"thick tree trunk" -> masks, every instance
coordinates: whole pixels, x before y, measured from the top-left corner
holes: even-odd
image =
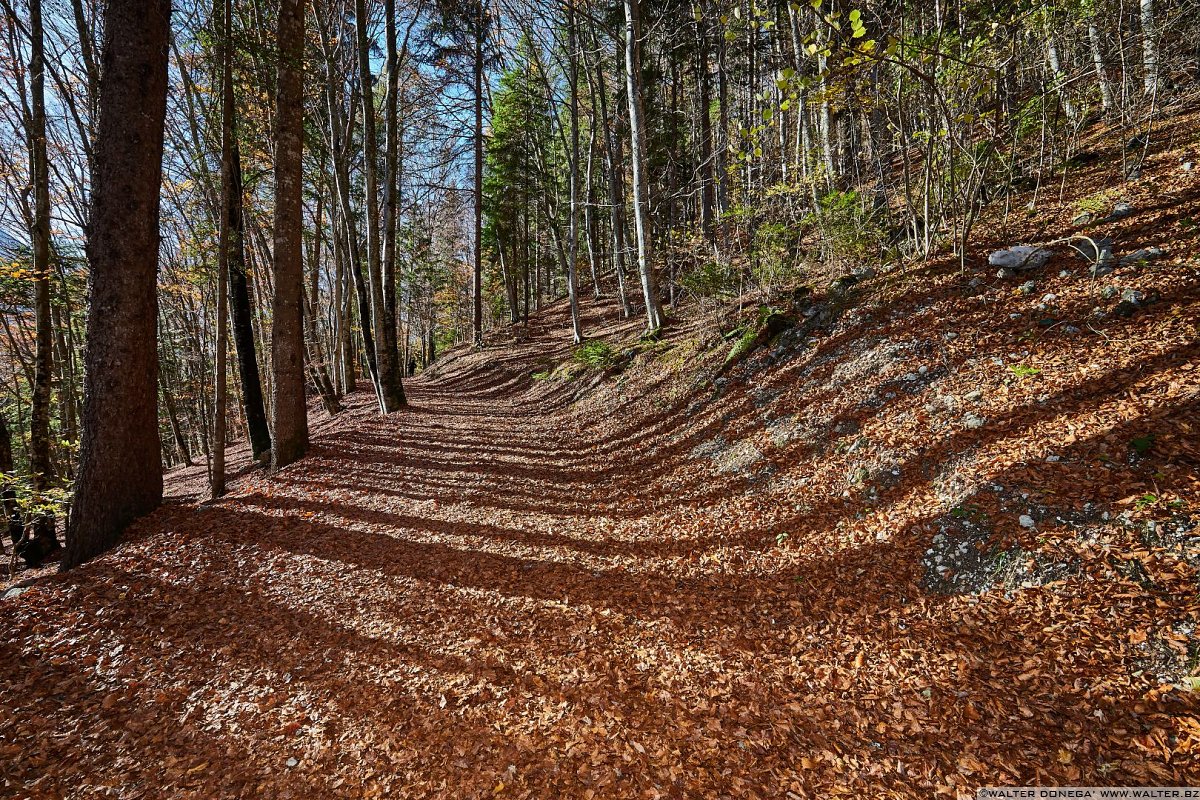
[[[302,232],[303,66],[304,34],[304,3],[300,0],[281,0],[279,14],[275,170],[274,289],[272,324],[272,342],[274,437],[272,464],[277,468],[293,463],[304,455],[308,441],[304,371]]]
[[[663,326],[663,316],[653,270],[651,232],[649,214],[647,163],[647,139],[644,120],[641,78],[639,0],[624,0],[626,23],[626,76],[629,110],[633,171],[634,214],[638,248],[639,271],[646,309],[648,330],[652,332]]]
[[[385,14],[387,58],[387,91],[385,101],[385,174],[382,257],[382,308],[383,348],[392,360],[394,375],[394,385],[388,387],[391,402],[398,408],[407,404],[403,384],[404,364],[398,346],[396,280],[398,211],[400,186],[401,133],[399,122],[399,56],[397,40],[395,0],[385,0]]]
[[[78,565],[111,546],[127,524],[161,504],[163,485],[157,409],[156,283],[159,241],[158,227],[171,8],[169,0],[107,0],[105,15],[96,158],[92,183],[92,208],[87,248],[91,275],[85,369],[85,389],[80,463],[63,564],[64,569]]]

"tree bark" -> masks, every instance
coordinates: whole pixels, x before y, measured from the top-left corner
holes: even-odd
[[[570,218],[569,223],[567,273],[568,292],[574,342],[578,344],[583,341],[578,300],[579,213],[579,158],[578,59],[577,36],[573,0],[567,0],[568,54],[568,77],[570,130],[569,169],[569,194]]]
[[[281,0],[279,13],[275,167],[274,289],[272,323],[272,342],[274,437],[272,466],[279,468],[294,462],[304,455],[308,441],[304,371],[302,228],[303,68],[304,34],[304,3],[300,0]]]
[[[220,17],[220,29],[218,37],[221,71],[221,197],[219,227],[219,251],[216,296],[217,326],[215,359],[215,395],[214,409],[213,466],[210,478],[211,495],[215,500],[226,492],[225,468],[227,382],[228,316],[227,289],[229,283],[232,243],[232,216],[231,212],[233,187],[233,94],[231,24],[232,17],[231,0],[222,0],[219,12],[214,2],[214,17]]]
[[[33,261],[35,324],[34,381],[32,386],[29,464],[34,493],[39,496],[50,489],[55,479],[52,461],[50,432],[52,377],[54,368],[50,289],[50,263],[51,259],[49,177],[46,130],[44,35],[40,0],[30,0],[31,58],[30,62],[31,116],[30,144],[34,200],[34,211],[31,229]],[[34,537],[53,541],[53,547],[57,548],[54,519],[43,515],[34,522]]]
[[[653,270],[651,233],[649,215],[647,163],[647,140],[644,120],[641,78],[639,0],[624,0],[626,23],[626,76],[630,121],[630,136],[632,152],[635,230],[637,238],[639,270],[646,309],[648,330],[652,332],[663,326],[663,316]]]
[[[232,326],[242,393],[242,402],[253,459],[260,460],[271,450],[271,441],[258,362],[253,320],[254,314],[251,299],[245,253],[245,237],[242,199],[243,185],[240,156],[235,117],[231,141],[231,189],[227,198],[230,223],[229,282]]]
[[[389,388],[391,402],[398,408],[407,404],[403,383],[403,377],[405,364],[399,351],[397,321],[396,273],[397,251],[397,233],[400,184],[400,164],[402,143],[398,109],[399,73],[395,0],[385,0],[385,33],[387,53],[387,88],[385,100],[385,174],[382,261],[382,290],[383,348],[392,361],[394,383]]]
[[[62,568],[71,568],[108,549],[130,522],[161,504],[163,487],[157,408],[156,284],[159,241],[158,223],[167,81],[167,59],[171,5],[169,0],[111,0],[106,4],[95,167],[92,182],[92,207],[87,248],[91,275],[85,369],[85,389],[80,464]]]
[[[475,198],[473,250],[473,343],[476,348],[483,348],[482,320],[482,239],[483,187],[483,155],[484,151],[483,128],[483,52],[486,33],[484,25],[486,15],[483,0],[475,0],[477,4],[477,21],[475,33],[475,47],[473,68],[474,94],[474,191]]]
[[[378,141],[375,108],[372,87],[366,5],[365,0],[355,0],[355,23],[358,47],[359,74],[363,120],[364,175],[365,191],[364,201],[367,233],[367,265],[371,296],[370,318],[362,323],[371,325],[376,357],[379,405],[381,413],[388,414],[402,406],[404,401],[395,342],[394,326],[390,337],[385,310],[385,291],[381,265],[378,172]]]

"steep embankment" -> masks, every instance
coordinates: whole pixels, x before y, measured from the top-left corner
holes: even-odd
[[[1081,195],[997,232],[994,246],[1062,237],[1081,206],[1129,201],[1134,213],[1087,229],[1113,238],[1117,256],[1159,245],[1167,254],[1098,270],[1063,250],[1032,274],[997,278],[980,250],[965,273],[954,264],[914,265],[774,301],[796,324],[725,364],[740,325],[758,316],[729,305],[686,312],[657,343],[638,340],[638,322],[619,321],[611,304],[589,309],[587,331],[608,344],[573,357],[562,307],[548,310],[518,339],[492,342],[484,353],[457,351],[409,386],[412,408],[383,420],[361,392],[338,418],[316,422],[311,456],[273,476],[246,470],[221,502],[197,505],[198,471],[171,476],[172,503],[138,525],[114,553],[2,602],[6,628],[0,643],[0,781],[11,797],[923,797],[963,794],[982,784],[1184,784],[1200,780],[1197,694],[1198,432],[1200,277],[1195,219],[1200,179],[1169,156],[1119,197],[1103,196],[1104,166],[1080,174]]]

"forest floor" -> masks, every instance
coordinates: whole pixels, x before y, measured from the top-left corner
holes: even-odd
[[[1200,785],[1200,485],[1200,231],[1200,174],[1181,171],[1173,153],[1126,187],[1133,214],[1088,229],[1114,236],[1119,255],[1161,245],[1165,257],[1129,262],[1100,277],[1063,249],[1035,273],[1000,279],[985,261],[990,248],[1063,235],[1086,201],[1101,211],[1113,202],[1110,158],[1083,170],[1078,193],[993,234],[963,271],[951,260],[885,270],[787,302],[798,325],[727,366],[733,330],[756,314],[753,302],[692,309],[655,342],[638,339],[640,322],[621,320],[611,301],[587,306],[586,330],[611,348],[591,366],[574,357],[562,304],[539,314],[528,329],[476,353],[458,349],[408,385],[410,408],[383,419],[362,391],[332,420],[314,409],[310,456],[272,475],[246,468],[219,502],[201,502],[202,467],[169,475],[167,505],[134,526],[117,550],[66,575],[47,575],[0,603],[0,795],[13,797],[864,798],[971,797],[978,785]]]

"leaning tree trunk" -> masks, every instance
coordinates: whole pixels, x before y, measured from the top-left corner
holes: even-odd
[[[302,239],[303,59],[304,39],[304,3],[300,0],[281,0],[279,14],[275,165],[274,287],[271,343],[272,347],[274,435],[272,462],[275,469],[290,464],[303,456],[308,444],[304,367]]]
[[[159,208],[167,82],[167,62],[171,0],[108,0],[106,5],[95,166],[92,181],[92,203],[87,252],[91,274],[85,367],[83,421],[80,462],[63,566],[70,569],[109,548],[130,522],[161,504],[163,487],[157,408],[156,284],[159,241]]]
[[[231,322],[242,392],[242,402],[253,459],[260,460],[271,450],[271,441],[258,363],[253,322],[254,311],[252,306],[244,245],[245,237],[242,197],[243,183],[235,117],[231,143],[231,188],[227,198],[230,221],[229,282]]]

